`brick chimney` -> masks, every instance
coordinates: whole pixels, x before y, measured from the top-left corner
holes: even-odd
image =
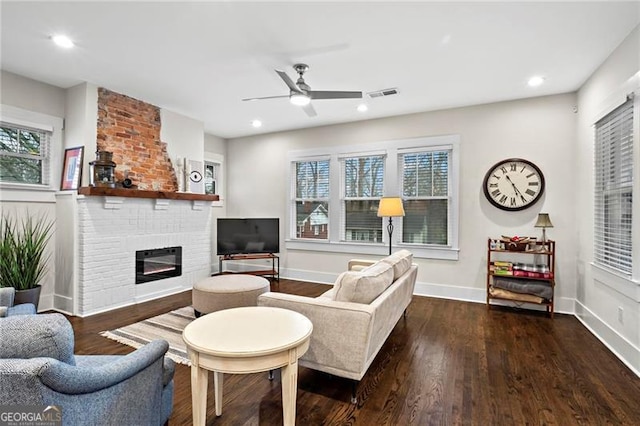
[[[125,177],[125,173],[140,190],[152,190],[173,192],[177,191],[177,182],[175,172],[166,149],[166,144],[160,140],[161,121],[159,108],[155,106],[144,102],[103,88],[98,88],[97,150],[113,152],[113,160],[116,164],[115,177],[117,182],[121,182]],[[84,155],[93,155],[93,153],[88,153]]]

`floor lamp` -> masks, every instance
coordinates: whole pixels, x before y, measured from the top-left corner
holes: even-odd
[[[401,217],[405,215],[401,197],[383,197],[380,201],[378,210],[377,215],[379,217],[389,217],[389,222],[387,226],[387,229],[389,237],[389,255],[391,255],[392,249],[392,238],[393,228],[392,217]]]

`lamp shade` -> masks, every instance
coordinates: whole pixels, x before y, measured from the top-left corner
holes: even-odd
[[[402,203],[402,199],[399,197],[383,197],[380,201],[378,210],[377,215],[379,217],[399,217],[405,215],[404,209]]]
[[[539,213],[538,216],[536,224],[535,223],[534,227],[548,228],[547,227],[551,228],[554,226],[553,225],[549,217],[549,214],[545,213]]]

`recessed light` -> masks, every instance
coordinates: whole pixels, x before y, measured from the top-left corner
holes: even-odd
[[[64,35],[55,35],[51,37],[51,38],[54,43],[60,47],[67,48],[72,48],[74,45],[73,41],[68,37]]]
[[[528,85],[531,87],[535,87],[539,86],[543,84],[545,80],[545,78],[541,76],[533,76],[535,77],[531,77],[528,81]]]
[[[254,128],[258,128],[262,126],[262,122],[261,121],[256,119],[257,120],[253,120],[251,124]]]
[[[368,106],[365,104],[360,104],[357,106],[357,110],[360,112],[366,112],[368,110]]]

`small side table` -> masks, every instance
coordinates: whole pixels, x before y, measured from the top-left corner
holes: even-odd
[[[185,327],[183,334],[192,366],[191,371],[193,415],[193,424],[197,426],[205,425],[208,376],[208,371],[213,371],[214,375],[215,408],[217,417],[222,414],[223,373],[238,374],[253,373],[281,368],[281,377],[284,426],[295,425],[298,360],[307,351],[313,327],[311,321],[300,313],[284,309],[269,307],[240,307],[213,312],[197,319]]]

